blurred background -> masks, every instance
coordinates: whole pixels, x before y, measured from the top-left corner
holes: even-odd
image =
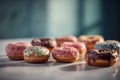
[[[71,35],[79,36],[84,34],[85,35],[103,35],[105,39],[115,39],[120,41],[120,36],[119,38],[120,32],[120,6],[120,1],[118,0],[0,0],[0,39],[22,38],[44,37],[53,37],[53,38],[58,36]]]

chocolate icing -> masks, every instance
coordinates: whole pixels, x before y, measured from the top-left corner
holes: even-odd
[[[119,56],[115,53],[117,52],[113,50],[98,50],[92,49],[87,51],[88,57],[88,62],[90,65],[90,60],[93,60],[94,62],[98,59],[100,59],[107,60],[109,64],[110,65],[111,60],[110,62],[111,58],[115,58]]]
[[[50,48],[53,48],[57,46],[56,41],[48,38],[36,38],[32,40],[31,44],[34,46],[42,46]]]

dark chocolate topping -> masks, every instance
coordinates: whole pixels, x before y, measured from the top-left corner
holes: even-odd
[[[110,64],[111,57],[112,58],[116,59],[114,58],[118,57],[117,52],[113,50],[100,50],[90,49],[92,50],[89,50],[87,51],[88,57],[89,62],[88,60],[89,64],[90,64],[90,60],[96,61],[97,59],[101,59],[106,60],[109,62],[109,66]]]
[[[57,46],[56,41],[48,38],[36,38],[32,40],[31,44],[34,46],[42,46],[50,48],[53,48]]]

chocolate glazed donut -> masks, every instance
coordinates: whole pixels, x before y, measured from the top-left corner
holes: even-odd
[[[57,45],[56,41],[48,38],[36,38],[32,40],[31,44],[34,46],[43,46],[49,49],[50,51],[57,46]]]
[[[90,49],[92,50],[88,50],[86,55],[85,58],[86,56],[86,61],[87,61],[89,65],[98,66],[110,66],[116,63],[117,59],[118,61],[118,56],[116,51],[112,50],[100,50]],[[108,62],[103,62],[106,61]],[[99,61],[98,62],[98,60],[99,60]]]

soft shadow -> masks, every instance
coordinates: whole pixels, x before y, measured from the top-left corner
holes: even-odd
[[[9,62],[0,64],[0,67],[42,67],[45,66],[43,67],[48,66],[50,65],[48,64],[52,62],[40,63],[36,63],[32,64],[34,63],[29,63],[21,61],[13,61],[11,62],[7,63]]]
[[[56,66],[69,64],[71,63],[61,63],[54,61],[56,60],[51,59],[50,61],[50,58],[47,62],[43,63],[30,63],[23,61],[25,60],[15,61],[11,60],[7,57],[1,57],[0,60],[0,68],[5,67],[43,67]]]
[[[80,62],[84,62],[83,58],[79,58],[79,60],[77,62],[71,63],[59,62],[58,62],[54,60],[53,65],[55,66],[59,65],[57,66],[61,65],[64,65],[71,64],[69,65]]]
[[[10,61],[7,57],[3,56],[0,56],[0,63],[10,62]]]
[[[115,73],[119,70],[116,69],[118,69],[118,65],[120,70],[120,56],[119,59],[117,63],[110,67],[99,67],[91,66],[86,63],[72,64],[74,65],[65,66],[60,68],[60,70],[65,71],[88,71],[92,70],[103,69],[108,68],[112,69],[113,73],[113,74],[117,74]],[[120,74],[119,73],[119,75],[120,75]]]
[[[90,66],[86,63],[81,63],[83,64],[76,64],[68,66],[63,67],[59,68],[63,71],[86,71],[93,70],[107,68],[105,67],[96,67]]]
[[[17,61],[8,60],[10,59],[6,57],[1,57],[0,60],[0,68],[5,67],[43,67],[44,65],[44,67],[48,66],[52,66],[54,63],[54,61],[49,61],[45,63],[28,63],[23,60]]]
[[[54,61],[53,64],[53,66],[57,66],[62,65],[73,64],[71,63],[67,63]]]
[[[117,70],[113,72],[113,76],[115,80],[120,80],[120,65]]]

